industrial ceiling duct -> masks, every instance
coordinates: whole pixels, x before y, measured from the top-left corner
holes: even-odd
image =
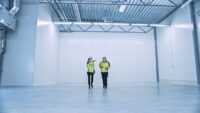
[[[10,10],[10,14],[13,15],[17,14],[18,10],[19,12],[20,4],[20,0],[13,0],[13,5],[11,9]]]
[[[20,6],[20,0],[13,0],[12,4],[13,2],[13,4],[11,8],[9,9],[11,10],[6,9],[4,6],[0,7],[0,29],[3,30],[15,30],[16,24],[16,16],[15,16],[19,10]],[[5,1],[9,2],[7,0]]]
[[[0,86],[1,84],[1,77],[3,62],[4,55],[6,50],[6,39],[7,41],[6,34],[7,30],[15,30],[16,24],[16,15],[19,10],[20,6],[20,0],[13,0],[13,4],[11,8],[7,7],[9,6],[4,4],[6,3],[9,4],[10,2],[10,0],[1,0],[0,5]]]

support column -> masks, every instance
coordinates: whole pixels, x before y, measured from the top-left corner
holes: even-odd
[[[157,40],[157,30],[155,26],[154,29],[154,38],[155,50],[155,54],[156,68],[156,77],[158,84],[159,82],[159,67],[158,54]]]
[[[35,0],[27,0],[29,1],[23,0],[21,5],[21,9],[17,15],[17,26],[15,31],[8,31],[6,37],[7,41],[6,50],[6,54],[4,54],[3,64],[3,69],[1,79],[1,86],[32,86],[33,84],[34,71],[35,61],[35,56],[36,36],[37,23],[38,15],[38,4],[36,4]],[[27,17],[31,17],[32,18],[27,18]]]
[[[198,31],[196,18],[195,15],[195,9],[194,4],[195,6],[194,1],[190,3],[191,20],[193,25],[193,37],[194,51],[195,61],[196,69],[197,83],[199,86],[200,84],[200,58],[199,55],[200,57],[199,49],[200,51],[199,46]]]

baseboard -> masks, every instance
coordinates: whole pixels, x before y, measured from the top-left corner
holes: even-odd
[[[41,86],[52,85],[57,84],[59,83],[55,81],[54,82],[50,82],[40,83],[36,83],[32,85],[34,86]]]
[[[109,82],[109,84],[118,85],[125,85],[129,84],[127,85],[132,84],[138,84],[136,85],[142,84],[142,85],[146,84],[150,85],[148,84],[154,84],[154,85],[158,83],[156,82],[120,82],[117,81],[113,82]],[[67,84],[74,85],[78,85],[81,84],[79,85],[86,84],[87,86],[87,82],[60,82],[57,84]],[[97,84],[98,85],[103,83],[101,82],[95,82],[92,84]]]
[[[172,84],[183,85],[187,85],[198,86],[197,81],[188,81],[184,80],[186,81],[182,80],[160,80],[160,83],[167,83]]]

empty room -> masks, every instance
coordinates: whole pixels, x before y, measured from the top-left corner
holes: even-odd
[[[200,8],[200,0],[0,0],[0,105],[0,113],[200,113]]]

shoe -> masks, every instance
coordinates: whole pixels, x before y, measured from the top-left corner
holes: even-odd
[[[90,85],[89,88],[90,90]]]
[[[104,87],[107,89],[107,86]]]
[[[93,88],[93,85],[91,85],[91,88]]]

